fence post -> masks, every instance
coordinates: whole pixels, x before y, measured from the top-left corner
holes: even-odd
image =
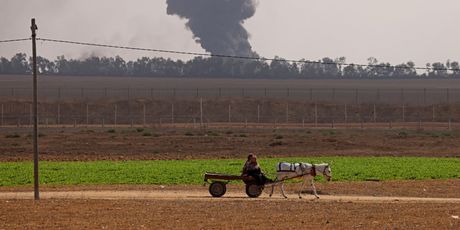
[[[117,127],[117,106],[115,103],[114,112],[114,126]]]
[[[286,107],[286,124],[290,123],[289,122],[289,105],[287,102]]]
[[[376,105],[375,103],[373,106],[373,118],[375,124],[377,119]]]
[[[29,126],[33,125],[32,124],[33,116],[33,106],[31,103],[29,106]]]
[[[143,127],[147,126],[146,125],[146,106],[144,102],[143,107]]]
[[[171,103],[171,124],[174,125],[174,103]]]
[[[402,107],[402,119],[404,123],[405,121],[405,104],[403,104]]]
[[[345,107],[344,116],[346,126],[348,122],[348,110],[347,112],[348,108],[347,110],[347,104],[345,104]]]
[[[432,108],[432,122],[435,122],[435,106],[433,103]]]
[[[200,98],[200,126],[203,127],[203,100],[204,99]]]
[[[302,128],[305,128],[305,118],[302,118]]]
[[[86,127],[88,127],[89,123],[89,106],[90,105],[86,104]]]
[[[257,123],[260,123],[260,106],[258,103],[257,108]]]
[[[60,103],[58,103],[57,106],[57,124],[60,125],[61,124],[60,120],[61,118]]]
[[[228,123],[231,123],[231,104],[229,104],[228,107]]]
[[[1,125],[3,128],[4,124],[4,106],[5,105],[1,104]]]
[[[319,126],[318,125],[318,116],[317,103],[315,103],[315,108],[314,112],[315,116],[315,127]]]

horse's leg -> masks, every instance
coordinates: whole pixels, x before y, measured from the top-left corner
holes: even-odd
[[[285,194],[284,186],[284,182],[281,182],[281,186],[280,184],[282,196],[285,198],[287,198],[287,196]]]
[[[302,198],[301,194],[304,187],[306,183],[307,177],[303,177],[303,181],[299,190],[298,196],[299,194],[299,199],[303,199]]]
[[[276,184],[272,184],[271,191],[269,195],[269,197],[273,197],[272,196],[274,192],[274,188]],[[278,180],[279,176],[277,175],[276,180],[277,182],[279,179]]]
[[[319,199],[319,197],[317,193],[316,188],[314,184],[314,178],[311,179],[311,184],[314,194],[317,199]]]
[[[271,191],[269,195],[269,197],[272,197],[274,190],[274,186],[276,185],[272,185],[271,187]]]
[[[285,193],[284,186],[284,181],[282,180],[286,180],[288,176],[283,176],[278,178],[281,180],[280,185],[280,187],[281,193],[284,198],[288,198]]]

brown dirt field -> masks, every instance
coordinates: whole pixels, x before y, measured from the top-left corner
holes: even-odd
[[[281,200],[268,202],[259,200],[241,200],[217,202],[190,200],[69,200],[44,200],[38,203],[26,200],[11,200],[1,201],[0,216],[1,223],[0,227],[6,229],[158,229],[268,229],[291,228],[350,229],[458,229],[460,225],[460,220],[452,218],[460,212],[460,205],[447,205],[443,203],[374,203],[308,202],[297,200]]]
[[[112,128],[99,128],[92,127],[84,129],[76,128],[47,128],[41,129],[40,146],[41,160],[56,161],[126,160],[184,159],[223,158],[241,158],[246,156],[248,152],[254,152],[263,157],[312,156],[418,156],[441,157],[460,157],[460,131],[454,131],[430,130],[432,131],[395,129],[391,130],[369,129],[291,129],[218,127],[205,129],[156,127],[137,132],[135,128],[116,128],[114,133],[107,132]],[[0,161],[16,161],[31,160],[32,154],[32,140],[29,129],[15,128],[2,128],[0,135]]]
[[[278,196],[269,199],[266,193],[257,199],[246,198],[240,186],[231,186],[224,198],[210,198],[206,188],[199,186],[174,186],[162,188],[158,186],[99,186],[46,188],[41,202],[32,202],[32,192],[22,193],[15,192],[19,199],[5,197],[8,192],[4,191],[0,192],[0,229],[53,229],[57,228],[74,229],[114,228],[121,229],[266,229],[293,228],[348,229],[459,229],[460,221],[454,217],[460,215],[460,201],[458,192],[460,187],[459,180],[436,181],[386,182],[366,182],[318,184],[322,191],[341,191],[323,195],[319,201],[306,194],[304,200],[295,197],[295,185],[289,185],[288,191],[289,199],[283,199]],[[422,189],[433,191],[428,193],[433,197],[445,196],[458,198],[416,198],[427,194]],[[390,191],[394,191],[391,197],[380,197]],[[348,193],[352,194],[356,191],[360,191],[359,195],[338,195]],[[11,192],[15,188],[9,188]]]

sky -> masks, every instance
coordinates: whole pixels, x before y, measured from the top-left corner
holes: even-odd
[[[256,15],[243,23],[250,35],[250,42],[253,48],[260,56],[269,58],[275,55],[289,59],[301,59],[316,60],[326,57],[334,58],[344,56],[349,63],[367,63],[367,58],[374,57],[381,61],[397,64],[413,60],[418,66],[423,66],[428,62],[444,62],[449,59],[460,61],[460,13],[460,0],[388,0],[384,1],[362,0],[330,0],[326,1],[314,0],[258,0]],[[175,50],[194,52],[206,52],[195,41],[192,34],[185,26],[186,20],[166,14],[166,0],[134,0],[128,1],[108,0],[0,0],[0,40],[30,37],[30,19],[35,16],[38,27],[38,37],[160,49]],[[61,54],[70,58],[83,58],[93,55],[118,55],[131,60],[143,56],[160,56],[188,60],[190,56],[128,51],[70,45],[63,45],[38,41],[38,55],[53,59]],[[10,57],[19,52],[31,53],[30,42],[0,44],[0,56]]]

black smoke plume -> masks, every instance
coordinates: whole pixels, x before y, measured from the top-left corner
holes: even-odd
[[[170,15],[178,15],[179,17],[188,19],[186,25],[192,32],[196,41],[201,44],[204,49],[212,54],[232,55],[241,56],[256,56],[249,42],[249,37],[248,33],[243,26],[243,22],[255,14],[257,4],[255,0],[167,0],[167,13]]]

